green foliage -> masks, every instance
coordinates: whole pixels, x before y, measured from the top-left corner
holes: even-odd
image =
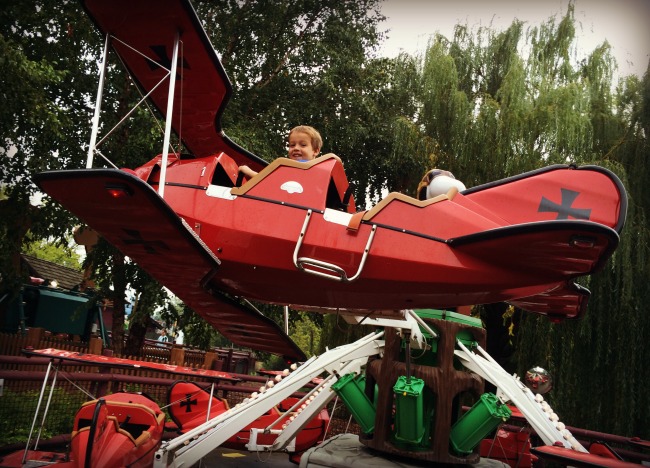
[[[387,161],[395,186],[411,191],[425,169],[432,165],[451,170],[469,187],[551,164],[598,164],[618,174],[628,192],[627,221],[616,253],[600,272],[580,282],[593,290],[588,312],[582,320],[558,325],[525,313],[518,329],[517,352],[512,361],[519,376],[536,364],[549,369],[555,378],[555,388],[549,397],[563,420],[580,427],[632,436],[648,437],[650,400],[643,390],[650,379],[648,346],[643,345],[650,321],[643,312],[649,302],[650,234],[647,224],[650,198],[646,189],[649,180],[650,73],[641,82],[635,77],[624,77],[617,85],[612,81],[615,65],[606,42],[595,48],[582,62],[576,59],[573,5],[569,5],[566,15],[525,31],[517,20],[507,30],[498,33],[484,27],[474,31],[458,25],[452,40],[436,35],[417,65],[418,80],[403,94],[410,95],[414,106],[395,120],[392,151]],[[323,332],[324,342],[337,339],[332,327]]]
[[[321,336],[321,327],[312,319],[316,318],[311,314],[303,312],[298,313],[299,318],[295,322],[290,332],[290,336],[293,340],[303,351],[308,358],[313,356],[319,353],[319,349]]]
[[[33,240],[30,243],[23,247],[23,253],[66,267],[77,270],[81,270],[81,264],[78,256],[70,246],[69,241],[62,245],[42,240]]]
[[[353,342],[360,338],[369,334],[375,331],[375,327],[354,325],[348,324],[344,319],[337,315],[329,314],[325,316],[321,336],[320,348],[318,354],[323,353],[327,348],[331,349],[341,345]]]
[[[31,174],[47,169],[60,169],[74,163],[78,167],[83,157],[81,129],[87,128],[87,93],[92,62],[79,63],[93,51],[88,41],[89,24],[75,1],[49,2],[38,1],[26,3],[5,3],[0,10],[0,62],[3,72],[0,76],[0,90],[3,104],[0,110],[0,157],[3,162],[0,166],[0,183],[10,204],[0,217],[0,236],[3,247],[0,252],[2,292],[19,282],[20,273],[15,269],[15,258],[21,250],[24,235],[30,228],[35,239],[63,238],[71,227],[71,216],[54,205],[47,203],[38,210],[30,206],[30,199],[36,192],[36,187],[31,182]]]
[[[24,443],[28,438],[31,425],[38,402],[39,391],[13,391],[6,388],[0,400],[0,446],[15,443]],[[72,430],[75,414],[86,398],[83,394],[72,395],[60,388],[55,388],[52,397],[52,401],[49,411],[49,415],[62,415],[62,417],[51,417],[47,419],[41,436],[41,440],[62,434],[69,434]],[[46,394],[49,394],[49,387],[46,387]],[[41,406],[41,419],[42,417],[43,406]]]
[[[356,200],[364,200],[368,191],[379,194],[386,183],[386,150],[390,147],[392,107],[402,104],[395,96],[403,96],[403,89],[390,86],[392,75],[402,72],[387,59],[372,59],[372,53],[383,35],[377,30],[381,18],[378,0],[351,2],[300,0],[296,2],[197,2],[197,10],[234,86],[233,97],[224,114],[223,124],[227,134],[243,146],[269,161],[285,154],[286,135],[291,127],[302,124],[314,125],[324,137],[323,153],[334,152],[343,159],[348,177],[356,186]]]
[[[179,313],[178,322],[180,324],[178,328],[184,330],[185,340],[184,342],[188,345],[198,347],[203,350],[207,350],[213,347],[223,347],[231,344],[200,316],[191,309],[183,305],[182,313],[182,317]]]

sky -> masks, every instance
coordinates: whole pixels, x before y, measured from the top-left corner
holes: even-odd
[[[525,28],[539,25],[555,16],[557,24],[566,12],[570,0],[385,0],[382,6],[382,14],[388,18],[382,26],[390,30],[380,53],[384,56],[393,57],[402,50],[413,55],[423,52],[431,35],[438,32],[449,39],[453,38],[453,29],[456,24],[467,24],[472,30],[482,26],[504,31],[516,18],[525,22]],[[650,0],[575,0],[575,11],[578,59],[584,58],[606,39],[612,47],[612,53],[617,62],[619,77],[635,73],[641,78],[647,69],[650,56]]]

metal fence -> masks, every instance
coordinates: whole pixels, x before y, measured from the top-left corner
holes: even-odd
[[[87,343],[72,342],[56,337],[45,335],[38,342],[30,341],[28,336],[0,334],[0,379],[2,383],[0,401],[0,453],[7,450],[17,443],[24,447],[32,423],[47,368],[48,359],[34,357],[28,358],[20,355],[22,349],[31,346],[36,349],[55,348],[86,353],[90,351]],[[88,364],[65,363],[61,365],[57,373],[55,389],[52,395],[52,402],[43,426],[41,439],[71,432],[75,414],[82,404],[100,395],[122,391],[141,392],[149,396],[163,409],[168,405],[168,390],[175,381],[184,379],[167,373],[141,369],[101,369]],[[259,375],[249,375],[245,373],[255,365],[250,353],[227,349],[213,352],[217,357],[208,368],[221,370],[225,363],[234,370],[242,370],[246,372],[229,372],[239,382],[219,383],[216,387],[216,396],[226,399],[232,407],[260,388],[267,378]],[[172,363],[172,352],[177,346],[160,346],[153,342],[144,345],[140,356],[119,356],[152,362]],[[359,426],[349,419],[350,414],[344,405],[339,403],[327,434],[334,435],[345,431],[359,433]],[[183,360],[180,364],[195,368],[206,368],[206,351],[183,348]],[[44,395],[49,395],[54,373],[51,373]],[[35,433],[39,432],[42,415],[36,420]],[[193,381],[207,383],[206,379],[197,378]],[[332,402],[328,408],[331,414],[333,407]],[[167,425],[173,429],[170,418]]]
[[[163,410],[168,404],[168,392],[170,387],[177,379],[158,372],[126,370],[116,370],[108,374],[81,372],[77,368],[66,368],[58,372],[55,390],[52,396],[52,403],[45,420],[42,437],[44,439],[61,434],[67,434],[71,432],[75,414],[83,402],[93,399],[101,392],[112,393],[121,391],[142,392],[154,400]],[[5,378],[3,394],[0,398],[0,453],[7,444],[26,442],[29,430],[34,420],[34,416],[45,371],[22,372],[18,371],[15,378]],[[258,390],[264,379],[254,376],[231,374],[242,380],[236,384],[217,384],[215,395],[228,401],[231,407],[239,403],[253,392]],[[329,436],[344,432],[359,433],[359,426],[353,421],[349,420],[349,413],[343,404],[339,402],[329,432]],[[42,409],[35,426],[38,431],[43,413]],[[49,395],[51,385],[46,385],[45,396]],[[168,416],[168,429],[174,429]],[[333,403],[329,404],[328,409],[332,415]],[[100,385],[105,387],[99,390]]]

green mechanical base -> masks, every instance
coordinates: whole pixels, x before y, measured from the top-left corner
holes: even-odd
[[[437,311],[419,311],[420,315],[439,336],[435,344],[429,336],[430,349],[426,352],[412,350],[410,369],[411,384],[407,383],[404,376],[408,375],[402,341],[396,332],[388,327],[385,331],[386,346],[383,358],[369,361],[366,370],[365,392],[376,411],[374,432],[361,435],[360,440],[365,446],[388,454],[439,463],[464,464],[475,464],[481,459],[476,448],[467,448],[473,443],[472,436],[466,437],[467,429],[459,431],[456,439],[462,449],[454,448],[451,439],[452,427],[460,418],[465,400],[477,401],[483,393],[484,383],[480,377],[463,369],[453,357],[457,339],[470,344],[474,342],[485,347],[485,331],[476,320],[466,316]],[[375,385],[379,388],[375,396],[374,391]]]

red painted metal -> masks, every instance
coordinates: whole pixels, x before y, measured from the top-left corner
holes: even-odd
[[[199,377],[219,381],[228,381],[235,382],[240,380],[225,372],[194,368],[183,366],[114,357],[69,351],[52,348],[34,350],[32,349],[24,349],[23,353],[29,356],[47,357],[56,361],[85,363],[101,367],[120,368],[132,370],[152,370],[177,375],[196,378]]]
[[[359,309],[445,308],[471,304],[510,301],[531,311],[562,318],[574,318],[583,314],[589,292],[573,284],[573,279],[596,271],[614,251],[625,216],[625,192],[615,175],[603,169],[555,166],[435,202],[423,203],[394,194],[367,213],[356,231],[326,218],[326,209],[333,211],[347,186],[342,166],[336,159],[321,158],[308,163],[277,160],[257,178],[238,189],[224,188],[233,198],[210,196],[212,172],[227,155],[172,164],[168,170],[165,202],[151,187],[127,172],[108,170],[54,172],[38,175],[38,186],[75,213],[190,304],[203,291],[219,292],[272,303],[317,307]],[[298,255],[339,266],[349,278],[357,272],[373,225],[377,231],[364,268],[356,282],[337,281],[308,274],[294,265],[293,256],[306,216],[311,218]],[[544,198],[560,203],[563,189],[581,194],[574,203],[597,220],[549,219],[559,214],[538,211]],[[198,257],[207,258],[210,250],[220,259],[212,266],[191,261],[189,247],[175,240],[183,234],[181,219],[198,233],[207,250],[195,249]],[[106,185],[126,184],[134,195],[127,201],[111,199],[105,192]],[[201,308],[202,295],[194,309],[214,322],[223,314],[216,303]],[[298,183],[302,191],[289,193],[281,188],[288,182]],[[137,169],[135,173],[146,178],[148,169]],[[237,323],[236,315],[229,315],[227,322]],[[162,229],[166,217],[171,227]],[[177,265],[183,265],[183,275],[179,275]]]
[[[171,61],[174,38],[178,31],[182,44],[179,54],[172,127],[189,151],[196,156],[208,156],[225,150],[240,164],[247,164],[257,172],[268,163],[237,146],[221,130],[221,115],[232,93],[232,86],[189,0],[140,0],[136,2],[128,0],[82,0],[84,8],[102,34],[112,34],[111,44],[135,81],[145,93],[151,91],[164,77]],[[165,80],[150,96],[150,100],[162,115],[166,113],[169,82]]]
[[[632,463],[617,459],[590,453],[580,452],[562,447],[554,446],[541,446],[530,449],[533,453],[541,458],[553,461],[565,466],[579,466],[594,467],[617,468],[639,467],[640,464]]]
[[[171,417],[178,427],[180,432],[184,433],[206,422],[208,403],[210,397],[209,388],[202,388],[192,382],[178,381],[170,389],[168,397],[170,403],[169,408]],[[251,428],[263,429],[268,427],[297,402],[299,398],[291,397],[283,401],[279,407],[274,407],[252,423],[240,430],[227,441],[224,446],[240,450],[246,450],[246,445],[249,441]],[[318,414],[312,418],[296,437],[295,452],[302,452],[322,441],[329,421],[329,414],[325,408]],[[228,410],[229,406],[226,401],[213,396],[210,414],[210,419]],[[263,445],[272,445],[278,435],[271,434],[259,434],[257,443]],[[283,423],[288,423],[287,418],[269,429],[280,429]]]
[[[70,466],[117,467],[129,466],[138,467],[148,467],[152,465],[154,452],[160,444],[164,428],[165,415],[153,401],[142,395],[127,393],[115,393],[102,398],[105,402],[99,413],[99,418],[95,421],[93,415],[100,400],[94,400],[83,405],[76,415],[71,440]],[[88,421],[96,424],[94,435]],[[90,464],[84,464],[84,460],[90,460]],[[92,448],[91,454],[87,453],[88,448]],[[89,443],[93,435],[94,439],[92,444]]]
[[[508,464],[513,468],[529,468],[537,461],[537,457],[531,454],[530,433],[524,431],[518,432],[514,432],[498,429],[493,438],[482,440],[480,446],[480,454],[482,458],[489,458],[498,460]]]
[[[115,393],[84,404],[76,414],[70,441],[70,451],[66,454],[55,452],[36,451],[30,450],[27,455],[27,460],[48,461],[60,467],[74,468],[91,466],[95,468],[115,468],[127,466],[138,468],[152,467],[154,453],[160,445],[164,429],[165,416],[156,403],[143,395],[130,393]],[[8,455],[0,460],[2,467],[21,467],[24,449]]]

